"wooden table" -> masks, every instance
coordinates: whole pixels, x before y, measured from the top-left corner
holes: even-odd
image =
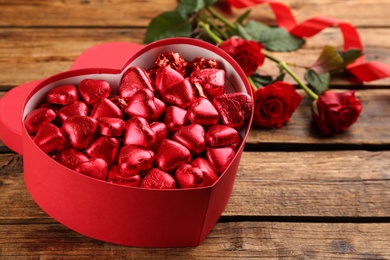
[[[358,122],[345,133],[333,138],[320,138],[312,127],[310,117],[310,100],[306,97],[288,125],[278,130],[266,130],[252,129],[242,159],[232,195],[223,215],[205,241],[199,247],[150,249],[120,246],[93,240],[80,235],[58,223],[43,212],[30,197],[24,185],[22,157],[1,144],[0,149],[0,259],[58,259],[62,258],[85,259],[122,259],[126,258],[147,259],[154,257],[161,259],[212,259],[216,258],[233,259],[243,258],[262,259],[280,258],[303,259],[390,259],[390,79],[384,79],[362,85],[355,85],[342,79],[334,79],[331,87],[335,89],[355,88],[363,104],[363,111]],[[64,1],[23,0],[12,1],[0,0],[0,96],[12,88],[26,82],[43,78],[68,69],[79,54],[89,47],[111,41],[127,41],[142,44],[148,22],[160,12],[173,9],[177,3],[173,0],[146,1],[96,0]],[[371,1],[367,0],[343,1],[311,0],[306,1],[286,0],[299,22],[316,15],[326,15],[349,22],[356,26],[364,44],[366,59],[379,61],[390,64],[390,0]],[[278,54],[282,59],[307,64],[314,62],[325,43],[342,48],[342,39],[338,28],[330,28],[308,40],[303,49],[295,52]],[[274,19],[267,4],[255,7],[251,17],[273,25]],[[276,69],[267,64],[263,69],[272,73]]]

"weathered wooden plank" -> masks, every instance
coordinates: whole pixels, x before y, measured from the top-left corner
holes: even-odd
[[[176,0],[157,0],[135,1],[113,0],[55,1],[33,0],[22,0],[14,1],[0,0],[1,7],[0,14],[2,18],[0,21],[0,26],[58,26],[62,27],[67,26],[105,26],[109,27],[122,26],[146,26],[152,18],[164,11],[169,11],[174,9],[177,4]],[[300,22],[313,16],[322,15],[334,17],[351,23],[358,27],[369,26],[388,26],[390,19],[383,10],[390,10],[390,4],[387,0],[376,1],[374,5],[370,0],[340,1],[333,1],[329,0],[320,2],[313,0],[304,1],[286,0],[279,1],[284,3],[290,7],[297,21]],[[251,17],[270,24],[273,24],[275,20],[274,16],[269,6],[265,4],[252,8],[252,13]],[[235,10],[235,14],[241,14],[242,10]]]
[[[90,259],[93,255],[93,259],[204,259],[205,255],[209,259],[330,259],[388,259],[390,255],[388,249],[388,242],[390,238],[390,223],[300,223],[266,222],[229,222],[227,223],[217,223],[209,235],[200,246],[188,248],[140,248],[120,246],[94,240],[80,235],[59,224],[0,225],[0,255],[3,260],[13,259]]]
[[[247,152],[243,154],[232,195],[223,215],[228,216],[251,216],[255,217],[268,216],[303,216],[326,217],[390,217],[390,160],[383,160],[390,157],[390,151],[377,152],[357,151],[335,151],[333,152]],[[29,196],[23,182],[21,155],[3,154],[0,157],[0,205],[8,205],[0,211],[0,223],[14,223],[47,222],[49,217],[38,208]]]
[[[356,94],[360,99],[363,105],[363,109],[358,121],[345,132],[337,136],[329,138],[321,138],[318,131],[311,120],[311,110],[310,108],[312,100],[305,95],[302,91],[299,92],[306,97],[286,125],[279,129],[260,129],[253,126],[247,140],[248,146],[260,149],[262,144],[274,144],[274,146],[267,146],[266,149],[281,150],[287,144],[301,144],[308,145],[308,147],[299,149],[309,149],[310,145],[320,144],[344,146],[347,145],[390,145],[390,90],[372,90],[357,90]],[[292,146],[292,150],[300,148]]]
[[[116,41],[127,41],[142,44],[146,29],[126,28],[96,28],[92,29],[84,28],[0,28],[0,71],[0,90],[8,89],[26,82],[47,77],[53,74],[69,69],[76,57],[89,47],[102,43]],[[327,44],[342,48],[342,38],[338,29],[328,29],[323,31],[319,35],[309,39],[304,47],[298,51],[287,53],[275,53],[275,56],[288,62],[303,66],[310,66],[318,57],[323,47]],[[379,61],[390,64],[390,44],[388,40],[390,36],[390,29],[361,28],[360,32],[364,43],[366,59],[370,61]],[[266,74],[275,75],[279,72],[276,65],[270,62],[266,62],[259,71]],[[342,78],[334,78],[332,86],[356,87],[361,88]],[[364,85],[389,88],[390,79],[381,79]],[[304,69],[295,66],[294,71],[303,78]],[[287,77],[287,81],[294,82],[291,78]]]

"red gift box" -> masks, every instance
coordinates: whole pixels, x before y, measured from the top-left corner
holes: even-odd
[[[79,233],[92,238],[121,245],[145,247],[175,247],[199,245],[207,236],[220,217],[230,197],[247,135],[252,121],[252,115],[241,132],[243,141],[230,165],[214,185],[202,188],[167,190],[158,190],[127,187],[98,180],[76,172],[58,163],[36,146],[27,132],[22,122],[25,116],[40,103],[49,89],[64,84],[76,84],[86,78],[103,79],[118,87],[123,73],[130,66],[139,66],[143,68],[150,68],[158,54],[170,51],[178,52],[188,61],[198,56],[216,59],[226,72],[227,92],[244,92],[252,95],[251,88],[244,73],[236,62],[227,54],[212,44],[189,38],[172,38],[154,42],[144,47],[129,43],[109,43],[92,47],[79,56],[70,70],[47,78],[22,85],[10,90],[0,101],[0,137],[6,145],[23,156],[25,184],[33,199],[48,215],[69,228]]]

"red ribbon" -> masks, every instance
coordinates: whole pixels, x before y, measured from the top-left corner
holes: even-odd
[[[306,38],[311,37],[322,31],[324,29],[329,27],[338,26],[342,34],[344,41],[344,51],[351,49],[360,49],[363,53],[363,45],[360,39],[360,37],[355,27],[349,23],[338,19],[324,16],[319,16],[308,19],[299,24],[297,24],[294,16],[288,6],[275,0],[227,0],[230,6],[237,8],[245,8],[259,4],[268,3],[273,11],[277,22],[278,26],[284,28],[292,34],[300,38]],[[364,56],[360,56],[353,64],[348,65],[346,69],[362,82],[368,82],[384,78],[390,77],[390,66],[380,62],[365,62]]]

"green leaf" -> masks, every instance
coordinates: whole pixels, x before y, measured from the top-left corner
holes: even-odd
[[[318,95],[322,94],[321,93],[329,88],[330,77],[330,73],[327,72],[323,74],[320,74],[313,70],[307,70],[304,75],[304,77],[307,82],[310,86],[313,91]]]
[[[341,52],[340,54],[343,59],[343,66],[344,68],[348,65],[352,63],[363,54],[361,49],[350,49],[344,52]]]
[[[253,40],[252,36],[248,33],[244,26],[239,23],[235,23],[235,25],[237,28],[237,32],[238,36],[239,36],[244,39],[247,40]]]
[[[182,0],[176,8],[175,10],[182,13],[187,14],[191,14],[197,12],[202,9],[205,8],[205,1],[203,0]]]
[[[250,20],[245,24],[244,28],[246,32],[246,34],[250,36],[252,40],[259,41],[260,37],[260,36],[264,30],[266,30],[270,29],[270,27],[264,24],[254,20]]]
[[[191,36],[192,30],[192,24],[188,21],[187,17],[183,16],[180,12],[176,10],[177,11],[171,11],[165,12],[152,19],[147,29],[144,41],[145,43],[149,43],[160,39],[180,36],[187,37]]]
[[[317,61],[311,66],[310,65],[310,69],[318,73],[319,74],[321,74],[332,71],[336,71],[342,69],[343,69],[343,65],[344,61],[342,57],[340,55],[335,47],[331,46],[325,46],[323,49],[321,54]]]
[[[299,49],[303,45],[305,41],[302,39],[292,35],[283,28],[276,27],[274,28],[270,28],[266,30],[262,30],[258,37],[258,41],[264,44],[264,45],[267,50],[283,52],[292,51]]]
[[[266,75],[260,75],[260,74],[256,72],[251,75],[252,80],[255,84],[257,88],[271,84],[277,81],[283,81],[285,74],[286,73],[282,73],[275,78],[275,80],[272,76]]]
[[[213,5],[217,3],[219,1],[217,0],[204,0],[205,6],[206,7],[212,6]]]
[[[242,24],[245,19],[247,18],[251,11],[252,10],[248,10],[245,12],[236,19],[235,23],[240,24]]]

